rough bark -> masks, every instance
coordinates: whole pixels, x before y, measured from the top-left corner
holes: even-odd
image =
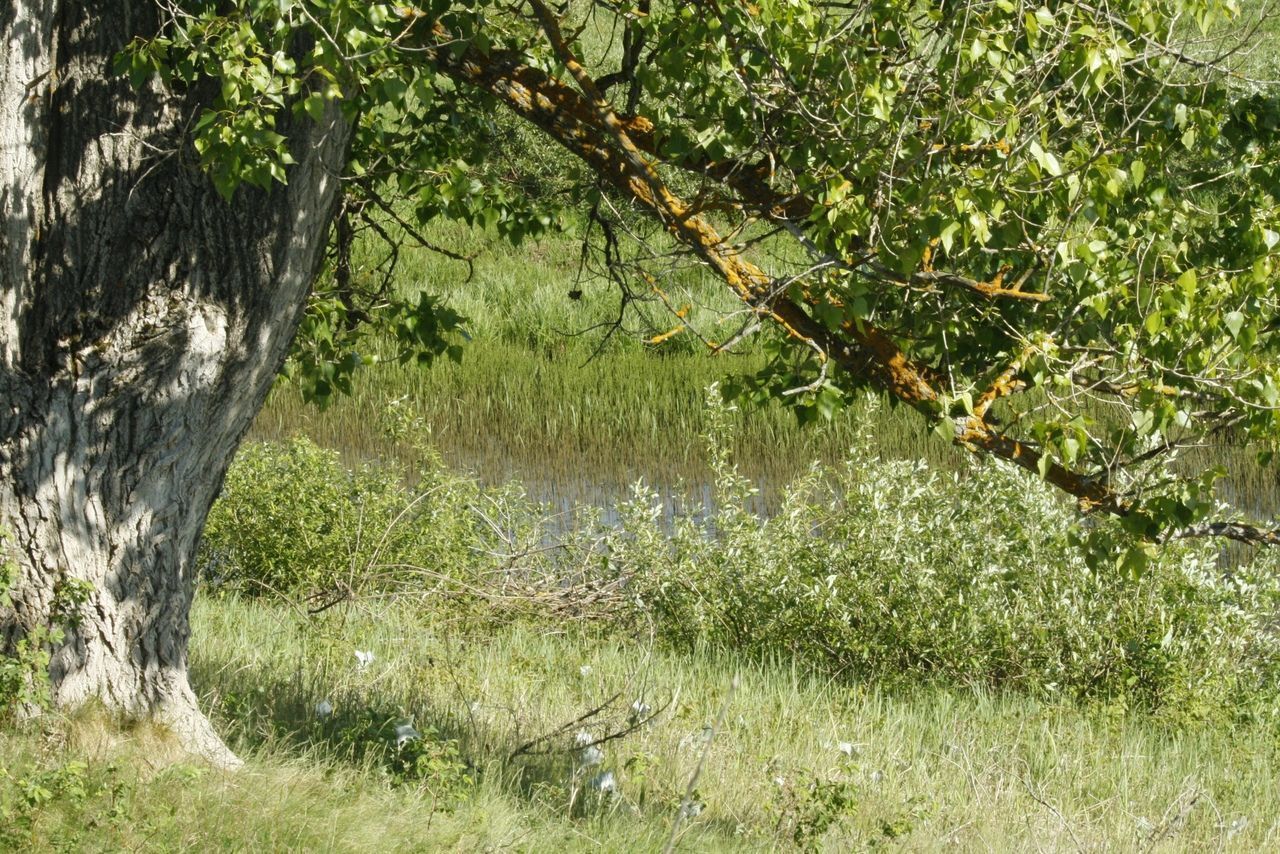
[[[220,199],[192,161],[181,133],[200,105],[201,92],[136,91],[110,73],[112,58],[128,39],[157,27],[152,0],[74,3],[57,0],[18,0],[0,10],[0,397],[0,523],[14,534],[19,574],[11,609],[0,614],[0,642],[5,648],[53,619],[54,591],[68,578],[90,583],[89,601],[52,655],[49,675],[55,704],[72,708],[94,697],[121,714],[165,721],[189,748],[225,765],[236,762],[201,714],[187,679],[188,614],[195,583],[194,549],[231,455],[261,405],[287,350],[318,266],[335,204],[349,130],[338,114],[284,128],[297,161],[286,186],[267,192],[241,188],[230,204]]]

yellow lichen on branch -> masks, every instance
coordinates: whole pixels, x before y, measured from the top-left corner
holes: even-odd
[[[640,117],[619,118],[599,93],[589,75],[569,51],[549,10],[537,0],[533,3],[552,46],[582,92],[508,54],[483,55],[467,50],[460,58],[448,51],[423,48],[436,67],[462,84],[485,89],[590,166],[596,175],[650,211],[675,239],[695,252],[755,313],[767,316],[792,336],[853,375],[864,378],[932,419],[949,417],[937,411],[939,379],[930,367],[914,362],[887,333],[862,319],[847,319],[835,333],[816,320],[767,274],[725,241],[716,230],[670,188],[647,153],[629,135],[653,138],[653,122]],[[1037,473],[1078,500],[1083,509],[1126,514],[1126,504],[1102,482],[1043,458],[1041,450],[1003,435],[984,419],[992,401],[1014,391],[1017,368],[1003,372],[972,414],[956,420],[955,442],[969,449],[989,453]],[[959,285],[985,296],[1044,302],[1049,295],[1019,290],[1030,270],[1010,289],[1003,286],[1004,269],[986,283],[928,270],[912,275],[910,282]],[[664,341],[685,325],[655,337]]]
[[[685,330],[686,326],[682,323],[662,333],[650,337],[644,341],[650,345],[657,345],[666,341]]]

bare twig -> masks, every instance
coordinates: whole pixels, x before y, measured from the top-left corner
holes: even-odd
[[[691,806],[694,791],[711,749],[715,736],[723,726],[732,700],[739,686],[739,677],[735,674],[720,710],[710,731],[696,767],[687,784],[680,807],[663,850],[663,854],[672,854],[678,839],[679,829]]]
[[[1033,800],[1051,812],[1059,821],[1078,851],[1083,852],[1087,850],[1075,833],[1070,823],[1056,807],[1037,792],[1029,779],[1015,771],[1015,776],[1022,783],[1028,794]]]

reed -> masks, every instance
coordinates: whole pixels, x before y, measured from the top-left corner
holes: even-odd
[[[432,241],[475,259],[470,279],[465,265],[424,249],[403,246],[396,285],[408,292],[427,287],[467,318],[464,354],[460,365],[443,359],[427,366],[400,365],[386,359],[359,374],[352,394],[323,411],[303,403],[296,388],[283,379],[255,424],[251,439],[276,440],[300,433],[343,454],[349,462],[382,458],[409,462],[424,438],[452,465],[491,484],[514,478],[524,483],[533,495],[566,510],[579,503],[610,505],[641,478],[671,500],[699,498],[709,480],[701,439],[706,427],[705,390],[710,384],[757,372],[766,362],[760,338],[749,338],[731,354],[712,356],[698,335],[686,330],[652,346],[645,341],[684,322],[709,339],[724,340],[743,322],[739,308],[718,284],[696,268],[676,268],[662,285],[666,302],[651,294],[634,294],[623,311],[618,287],[580,267],[580,243],[558,234],[513,248],[476,229],[439,221],[426,231]],[[940,468],[954,468],[965,453],[938,439],[916,413],[888,407],[853,406],[823,423],[803,425],[778,401],[737,410],[733,451],[741,471],[760,488],[762,509],[773,507],[782,487],[816,463],[842,461],[864,421],[873,420],[876,453],[888,459],[923,459]],[[1229,470],[1222,494],[1263,517],[1277,511],[1280,486],[1275,469],[1258,465],[1252,450],[1227,443],[1188,452],[1180,465],[1194,472],[1219,463]],[[400,401],[418,417],[424,435],[392,439],[383,428],[391,401]],[[375,247],[365,245],[356,258],[367,267],[376,261]],[[385,341],[370,342],[383,358],[392,352]],[[689,309],[684,318],[673,317],[669,306]]]
[[[424,367],[383,360],[359,374],[353,393],[323,411],[303,403],[295,386],[282,379],[255,425],[251,438],[273,440],[301,433],[349,459],[411,458],[416,441],[392,440],[381,427],[392,400],[408,406],[419,419],[428,439],[451,464],[492,483],[516,476],[537,495],[559,503],[607,503],[639,479],[673,493],[697,494],[709,478],[700,441],[706,427],[705,394],[708,385],[757,371],[766,363],[758,339],[749,339],[731,353],[712,356],[700,337],[687,330],[653,346],[645,341],[684,322],[707,338],[725,340],[743,321],[740,307],[698,269],[677,269],[662,285],[666,303],[652,294],[636,294],[620,313],[621,294],[603,278],[579,274],[580,244],[564,236],[549,237],[512,250],[474,230],[439,222],[429,229],[429,238],[461,254],[475,255],[473,277],[466,279],[466,266],[429,251],[404,247],[396,281],[403,290],[428,287],[468,319],[462,363],[441,360]],[[815,461],[834,462],[844,457],[863,419],[873,418],[882,454],[897,458],[924,458],[947,467],[960,453],[933,437],[918,417],[891,409],[870,413],[858,405],[823,423],[804,426],[779,402],[738,410],[734,453],[743,471],[760,486],[766,504]],[[391,353],[385,341],[371,342],[383,358]],[[673,317],[669,306],[689,309],[684,318]],[[363,262],[374,262],[373,247],[364,247]]]

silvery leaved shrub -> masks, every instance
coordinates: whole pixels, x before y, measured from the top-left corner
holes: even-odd
[[[719,485],[716,511],[708,522],[678,521],[670,535],[658,524],[655,496],[640,489],[624,510],[622,527],[609,539],[610,561],[629,572],[633,606],[657,621],[659,636],[676,645],[704,643],[771,659],[783,655],[822,670],[897,684],[927,681],[1016,689],[1040,696],[1082,698],[1200,718],[1274,706],[1280,647],[1271,625],[1280,605],[1275,558],[1268,554],[1228,574],[1219,569],[1212,545],[1171,544],[1161,548],[1141,575],[1091,567],[1073,529],[1079,515],[1031,475],[1002,465],[973,466],[955,474],[935,471],[922,463],[880,459],[865,439],[838,469],[815,469],[788,491],[777,514],[763,521],[746,510],[749,489],[723,452],[727,437],[713,433],[708,438]]]

